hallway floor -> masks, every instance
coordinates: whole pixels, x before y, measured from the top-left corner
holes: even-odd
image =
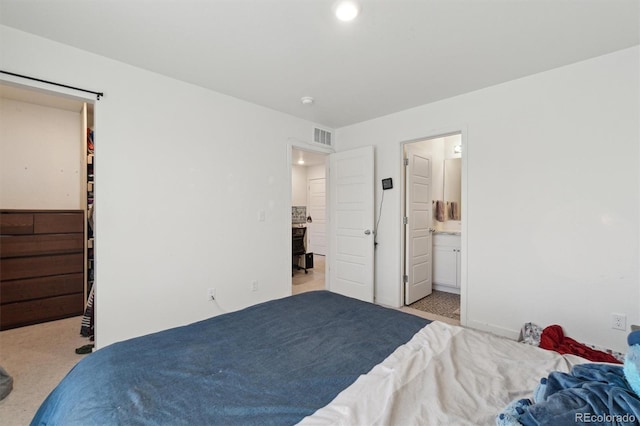
[[[314,254],[314,267],[311,269],[307,269],[308,273],[305,274],[304,270],[293,270],[292,287],[292,294],[297,294],[307,292],[307,291],[322,290],[326,288],[325,281],[325,256],[316,254]]]

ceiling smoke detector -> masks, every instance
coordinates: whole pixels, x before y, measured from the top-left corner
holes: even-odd
[[[301,98],[301,103],[304,105],[310,105],[314,103],[314,98],[307,96]]]

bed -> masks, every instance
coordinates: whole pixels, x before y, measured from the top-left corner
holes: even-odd
[[[223,424],[227,425],[350,424],[446,424],[469,425],[495,424],[496,415],[513,400],[531,395],[540,379],[553,371],[569,372],[572,366],[586,362],[579,357],[559,354],[487,334],[426,319],[325,291],[316,291],[271,301],[188,325],[113,344],[89,355],[77,364],[45,400],[32,421],[32,425],[150,424],[163,425]]]

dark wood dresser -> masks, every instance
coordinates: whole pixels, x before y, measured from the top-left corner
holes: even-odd
[[[84,305],[84,214],[83,210],[63,211],[54,211],[0,210],[0,330],[49,321],[83,314]]]

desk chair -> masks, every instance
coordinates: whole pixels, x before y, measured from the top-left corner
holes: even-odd
[[[304,269],[305,273],[308,273],[305,261],[305,267],[303,268],[299,266],[299,262],[300,256],[304,256],[306,254],[306,250],[304,240],[306,232],[306,228],[302,227],[292,227],[292,256],[294,261],[293,264],[293,269],[298,269],[296,270]],[[292,275],[293,277],[293,270]]]

